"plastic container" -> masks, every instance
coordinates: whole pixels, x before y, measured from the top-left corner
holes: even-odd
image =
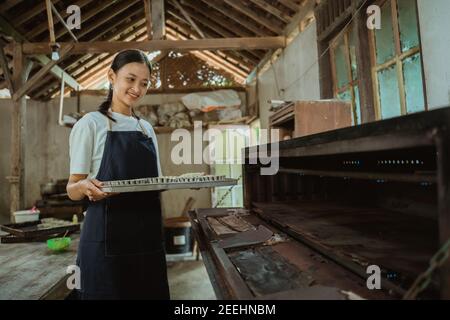
[[[178,217],[176,218],[170,218],[165,220],[164,225],[166,254],[174,254],[187,253],[192,251],[192,246],[191,223],[188,217]]]
[[[13,213],[15,223],[20,223],[34,221],[38,221],[39,219],[39,214],[40,214],[39,210],[35,209],[31,209],[29,210],[25,210],[17,211]]]
[[[51,250],[56,252],[60,252],[65,250],[70,246],[71,242],[71,238],[69,237],[59,237],[61,238],[56,238],[48,239],[47,242],[47,247]]]

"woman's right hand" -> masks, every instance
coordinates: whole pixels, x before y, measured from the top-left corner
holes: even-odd
[[[97,201],[101,200],[105,198],[110,194],[107,193],[102,191],[101,188],[103,187],[103,183],[100,181],[96,179],[84,179],[79,182],[82,193],[88,197],[90,201]]]

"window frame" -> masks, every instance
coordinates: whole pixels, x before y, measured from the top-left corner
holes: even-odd
[[[360,91],[360,84],[358,71],[359,67],[358,60],[355,55],[357,68],[356,71],[356,79],[353,79],[353,74],[351,64],[351,56],[349,48],[349,39],[351,32],[355,33],[357,28],[356,21],[353,21],[352,23],[344,28],[335,36],[331,39],[329,44],[330,48],[330,56],[331,70],[333,85],[333,94],[334,98],[338,98],[338,95],[350,90],[351,97],[352,111],[354,121],[354,125],[362,124],[362,111],[357,117],[357,110],[355,89],[356,85]],[[338,47],[339,42],[341,37],[342,37],[344,41],[345,52],[345,65],[349,82],[343,87],[339,88],[337,72],[335,60],[335,51]],[[359,124],[357,120],[357,119],[359,119]]]
[[[376,119],[379,120],[383,119],[382,116],[381,103],[379,89],[378,72],[387,69],[395,64],[397,68],[397,79],[399,88],[400,108],[401,112],[400,117],[408,114],[407,110],[405,84],[405,80],[403,72],[403,62],[407,59],[419,53],[421,58],[420,60],[422,75],[422,87],[424,99],[424,111],[428,110],[426,94],[426,88],[424,82],[424,71],[422,50],[420,36],[420,25],[419,21],[417,1],[413,1],[416,8],[416,18],[418,37],[419,41],[417,46],[402,53],[398,13],[398,7],[397,0],[378,0],[374,3],[380,7],[380,8],[389,1],[391,6],[391,12],[394,42],[394,57],[381,64],[377,63],[376,41],[375,30],[368,30],[371,62],[371,75],[372,79],[375,114]]]

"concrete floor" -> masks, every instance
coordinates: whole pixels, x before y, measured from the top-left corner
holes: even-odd
[[[193,260],[194,261],[185,261],[167,262],[168,272],[168,276],[171,299],[174,300],[216,300],[216,297],[212,287],[206,270],[202,260],[197,261]]]

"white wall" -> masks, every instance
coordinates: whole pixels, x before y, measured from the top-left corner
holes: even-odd
[[[267,128],[268,124],[269,111],[270,105],[267,100],[274,100],[278,99],[285,100],[315,100],[320,99],[319,71],[317,43],[316,23],[312,22],[303,32],[296,36],[271,67],[258,77],[258,89],[260,118],[262,128]],[[277,91],[277,83],[279,88]]]
[[[427,91],[427,97],[429,109],[446,106],[450,106],[450,17],[450,0],[418,0],[418,5],[422,47],[422,51]]]

